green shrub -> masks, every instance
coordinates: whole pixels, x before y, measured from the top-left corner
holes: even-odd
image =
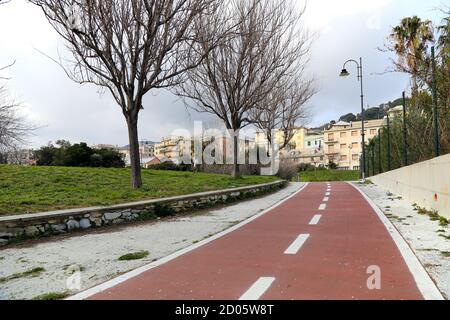
[[[122,256],[117,260],[122,261],[127,261],[138,260],[143,259],[149,256],[149,252],[147,251],[140,251],[142,252],[130,253]]]

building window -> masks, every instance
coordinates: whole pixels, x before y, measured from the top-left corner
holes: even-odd
[[[308,144],[309,148],[311,146],[311,142],[309,140]]]
[[[358,161],[359,159],[359,155],[358,154],[354,154],[352,157],[353,161]]]
[[[352,149],[357,149],[359,144],[356,142],[354,143],[352,143]]]
[[[345,139],[347,135],[347,133],[345,132],[341,132],[340,134],[340,138],[343,139]]]
[[[330,141],[334,141],[334,134],[332,133],[328,135],[329,142]]]
[[[377,130],[375,129],[371,129],[370,132],[371,135],[376,135],[377,134]]]
[[[330,145],[329,148],[329,152],[332,153],[334,152],[334,145]]]
[[[346,149],[347,145],[345,144],[341,144],[340,146],[341,150],[342,150]]]
[[[347,161],[348,160],[348,156],[344,155],[341,156],[341,161]]]
[[[358,135],[358,131],[352,131],[351,135],[352,133],[352,137],[357,137]]]

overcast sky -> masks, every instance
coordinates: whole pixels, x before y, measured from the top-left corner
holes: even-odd
[[[80,86],[68,79],[60,67],[39,52],[44,52],[51,56],[57,56],[58,49],[63,49],[64,44],[50,26],[39,9],[23,0],[13,0],[0,8],[0,67],[16,60],[15,65],[4,74],[11,77],[8,86],[12,95],[24,103],[24,112],[29,120],[42,127],[29,140],[30,146],[37,147],[59,139],[81,142],[123,145],[128,143],[126,124],[119,108],[107,93],[100,95],[92,84]],[[356,77],[343,79],[337,77],[346,59],[363,57],[365,70],[365,85],[366,103],[375,106],[398,98],[409,85],[408,78],[404,75],[392,73],[377,76],[389,67],[389,56],[377,50],[384,42],[392,26],[398,24],[402,17],[415,15],[438,22],[442,19],[436,8],[443,7],[445,0],[309,0],[304,24],[316,34],[309,71],[316,79],[319,92],[308,104],[312,117],[310,125],[320,125],[349,112],[358,113],[360,108],[359,89]],[[164,136],[170,135],[177,128],[191,128],[193,120],[216,121],[214,117],[186,110],[183,103],[165,90],[148,94],[144,100],[145,111],[141,112],[139,125],[140,139],[158,141]],[[349,71],[356,75],[356,69],[349,65]]]

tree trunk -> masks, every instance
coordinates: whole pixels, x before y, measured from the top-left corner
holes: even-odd
[[[129,139],[130,155],[130,159],[132,175],[131,177],[132,181],[132,186],[134,189],[138,189],[142,187],[141,166],[139,145],[137,124],[138,124],[138,116],[134,117],[128,117],[127,120]]]
[[[239,135],[236,131],[234,134],[233,141],[233,155],[234,153],[233,162],[233,166],[232,177],[234,178],[238,178],[241,176],[238,162],[239,158]]]

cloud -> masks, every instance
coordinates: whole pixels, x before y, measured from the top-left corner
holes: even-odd
[[[59,139],[67,139],[74,142],[105,143],[124,145],[128,143],[126,123],[120,110],[109,94],[99,95],[95,86],[89,85],[81,86],[69,80],[60,67],[41,54],[36,49],[56,57],[58,48],[63,48],[63,43],[38,8],[24,0],[15,0],[0,8],[0,66],[16,60],[16,64],[7,72],[12,78],[8,84],[12,94],[25,103],[25,110],[33,123],[43,126],[30,141],[34,147]],[[309,0],[305,24],[318,34],[312,53],[309,71],[315,75],[320,91],[308,105],[313,115],[312,124],[319,125],[349,112],[359,112],[360,107],[358,82],[354,76],[344,80],[338,77],[343,62],[350,58],[364,57],[366,104],[375,105],[398,98],[409,82],[407,77],[399,74],[389,74],[378,77],[372,74],[384,71],[389,64],[389,57],[376,49],[383,44],[391,26],[397,24],[402,17],[415,14],[439,21],[438,13],[432,10],[442,4],[441,0],[422,1],[418,0],[381,0],[377,1],[359,0]],[[160,90],[147,95],[144,100],[144,107],[139,120],[139,133],[141,139],[158,140],[179,128],[191,129],[194,120],[203,120],[210,123],[216,121],[214,116],[186,111],[184,104],[167,91]]]
[[[333,0],[311,0],[307,2],[307,9],[305,18],[308,25],[315,29],[322,30],[328,30],[332,24],[336,19],[347,18],[351,18],[350,16],[361,14],[373,13],[375,11],[379,12],[390,4],[393,0],[380,0],[376,1],[370,0],[341,0],[337,1]]]

